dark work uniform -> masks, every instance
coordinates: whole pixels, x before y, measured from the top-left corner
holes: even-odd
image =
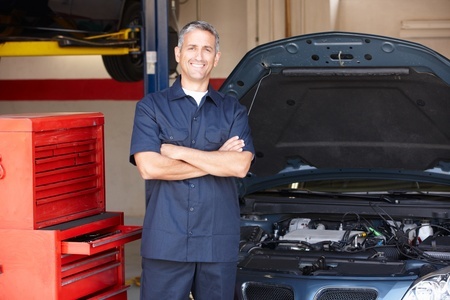
[[[235,263],[238,257],[239,231],[239,208],[235,178],[208,175],[197,178],[176,181],[146,180],[146,212],[144,222],[141,251],[143,258],[162,261],[197,263]],[[170,88],[146,96],[137,103],[131,144],[130,161],[134,163],[134,154],[147,151],[160,152],[161,144],[168,143],[208,151],[218,150],[230,137],[237,136],[245,142],[244,151],[254,152],[246,110],[234,97],[224,95],[209,87],[199,106],[192,97],[186,95],[182,89],[179,77]]]

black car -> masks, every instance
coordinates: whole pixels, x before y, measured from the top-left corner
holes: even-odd
[[[248,109],[256,153],[256,158],[247,177],[239,181],[241,208],[241,238],[235,299],[256,300],[387,300],[450,299],[450,61],[425,46],[392,38],[357,33],[329,32],[294,37],[262,45],[247,53],[224,83],[220,91],[237,96]]]
[[[141,36],[142,31],[136,31],[127,42],[112,39],[92,40],[91,37],[117,32],[121,29],[130,28],[142,28],[143,20],[143,0],[1,0],[0,5],[0,43],[9,41],[56,40],[65,45],[89,47],[93,46],[110,47],[122,47],[139,48],[140,51],[131,52],[127,55],[102,55],[105,67],[110,76],[118,81],[125,82],[139,81],[143,79],[144,66],[143,51]],[[177,43],[177,24],[179,1],[168,1],[168,14],[169,49],[173,49]],[[170,73],[175,73],[177,64],[174,58],[170,58],[169,65]]]

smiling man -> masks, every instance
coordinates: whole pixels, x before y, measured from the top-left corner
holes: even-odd
[[[155,299],[186,300],[191,290],[196,300],[209,299],[233,299],[240,233],[239,208],[235,178],[245,176],[250,166],[254,153],[246,109],[235,98],[218,93],[209,84],[210,73],[220,60],[219,37],[214,27],[205,22],[197,21],[188,24],[181,30],[175,56],[182,73],[170,88],[147,95],[137,103],[131,143],[130,162],[135,164],[146,183],[146,212],[144,221],[141,251],[142,258],[141,299]]]

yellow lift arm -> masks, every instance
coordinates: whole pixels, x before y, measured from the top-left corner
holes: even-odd
[[[59,36],[50,40],[35,40],[31,41],[25,40],[16,41],[12,40],[8,40],[0,43],[0,57],[29,56],[52,56],[75,55],[126,55],[130,53],[140,51],[140,44],[139,46],[132,36],[139,32],[139,28],[128,28],[115,33],[93,36],[82,39],[76,39],[68,37]]]

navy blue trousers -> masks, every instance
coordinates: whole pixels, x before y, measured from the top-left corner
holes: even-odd
[[[234,299],[234,292],[237,266],[237,262],[227,263],[209,263],[181,262],[149,259],[142,257],[142,268],[140,294],[141,292],[140,300],[188,300],[191,291],[195,300],[230,300]]]

